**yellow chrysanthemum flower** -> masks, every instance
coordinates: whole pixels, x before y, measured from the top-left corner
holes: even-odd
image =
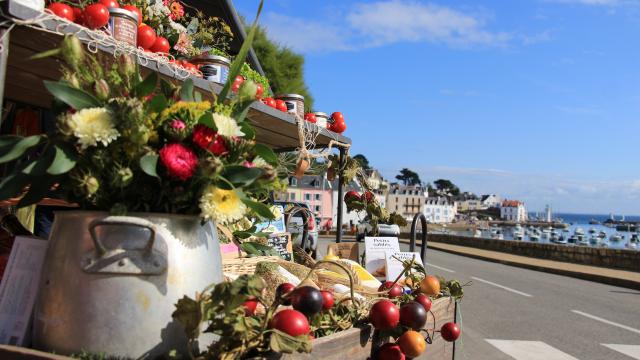
[[[107,109],[103,108],[87,108],[79,111],[70,116],[68,124],[73,133],[78,138],[78,142],[81,146],[83,150],[91,146],[95,146],[99,143],[106,146],[120,135],[113,123],[111,115]]]
[[[222,225],[232,223],[243,218],[247,210],[246,206],[242,201],[234,190],[226,190],[218,188],[210,184],[205,190],[200,200],[200,207],[203,219],[215,221]]]

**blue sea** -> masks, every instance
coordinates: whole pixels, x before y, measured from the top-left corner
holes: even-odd
[[[608,227],[601,224],[610,217],[610,215],[593,214],[554,213],[552,218],[561,220],[570,226],[565,230],[559,229],[555,230],[566,239],[575,233],[580,228],[584,234],[585,239],[590,239],[603,231],[607,235],[591,243],[589,246],[596,247],[606,247],[610,248],[640,250],[640,244],[633,244],[630,240],[635,233],[626,231],[618,231],[614,228]],[[501,232],[504,240],[513,240],[513,227],[502,227]],[[480,238],[492,238],[493,236],[490,230],[482,230]],[[625,221],[640,221],[640,216],[624,216]],[[456,234],[467,236],[474,236],[473,231],[460,231]],[[551,243],[549,237],[542,237],[536,242],[543,243]],[[530,228],[526,231],[523,241],[529,241]],[[622,238],[616,241],[612,240],[612,235],[618,235]],[[620,215],[614,215],[615,220],[622,220]],[[593,220],[600,222],[600,224],[588,224]],[[530,219],[534,219],[535,213],[529,213]],[[567,244],[567,246],[575,246],[575,244]]]

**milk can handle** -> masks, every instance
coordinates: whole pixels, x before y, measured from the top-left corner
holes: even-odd
[[[109,216],[105,218],[93,220],[89,225],[89,230],[95,246],[97,254],[100,255],[104,254],[106,250],[98,238],[96,233],[96,229],[98,226],[109,225],[117,225],[139,227],[149,230],[150,235],[147,244],[144,249],[146,254],[150,254],[155,240],[156,228],[155,224],[147,220],[140,218],[124,216]]]

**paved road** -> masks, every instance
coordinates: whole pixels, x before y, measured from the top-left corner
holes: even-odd
[[[640,359],[640,292],[623,288],[489,262],[460,256],[434,250],[427,250],[427,270],[449,279],[454,278],[464,283],[472,281],[472,285],[465,288],[465,295],[460,306],[463,335],[457,344],[456,359],[475,360],[609,360],[619,360]],[[321,239],[319,251],[324,252],[331,239]]]

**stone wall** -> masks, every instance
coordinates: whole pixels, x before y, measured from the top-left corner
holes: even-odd
[[[451,235],[437,234],[429,234],[428,241],[440,242],[450,244],[477,248],[494,251],[504,252],[517,255],[595,266],[621,269],[640,272],[640,251],[623,249],[596,248],[590,247],[567,245],[545,244],[519,241],[484,239]]]

